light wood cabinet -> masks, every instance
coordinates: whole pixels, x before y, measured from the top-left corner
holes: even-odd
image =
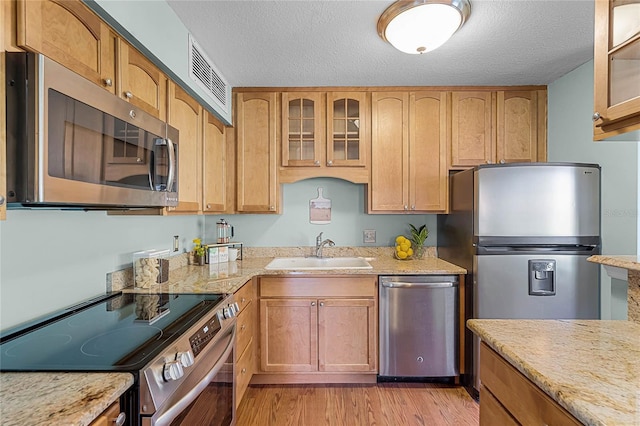
[[[312,373],[317,374],[346,373],[375,374],[377,370],[377,306],[375,277],[302,277],[298,278],[282,277],[261,277],[260,285],[260,373]],[[296,382],[299,378],[286,374],[280,377],[279,382]]]
[[[166,208],[171,213],[197,213],[201,211],[202,193],[202,118],[203,110],[199,103],[178,86],[171,82],[169,89],[168,123],[179,130],[178,161],[178,191],[179,201],[178,206]]]
[[[204,111],[203,118],[203,186],[202,190],[203,194],[203,202],[202,207],[204,213],[228,212],[227,195],[227,167],[228,163],[227,156],[226,127],[208,111]]]
[[[576,426],[582,424],[574,417],[483,342],[480,349],[480,376],[481,380],[480,399],[480,426],[519,424],[527,425],[532,424],[561,425],[569,425]]]
[[[640,129],[640,18],[640,5],[639,1],[617,0],[595,0],[594,75],[594,139],[599,140]]]
[[[90,423],[90,426],[111,426],[115,424],[116,420],[121,413],[119,401],[116,401],[108,407],[105,411]]]
[[[356,183],[368,183],[368,169],[369,133],[367,92],[323,92],[319,91],[303,92],[282,92],[282,109],[281,116],[282,132],[280,182],[289,183],[308,178],[323,176],[341,178]]]
[[[546,90],[533,89],[529,90],[505,90],[493,92],[465,91],[452,93],[452,120],[451,131],[452,135],[449,168],[454,169],[462,169],[484,164],[546,161]]]
[[[117,35],[79,0],[18,0],[17,17],[17,42],[18,46],[43,54],[115,94],[116,72],[116,47]]]
[[[368,208],[370,213],[405,212],[409,213],[442,212],[447,208],[447,171],[446,152],[449,138],[448,134],[449,110],[447,92],[373,92],[372,97],[372,150],[371,183],[369,187]]]
[[[452,92],[451,159],[450,167],[455,168],[464,168],[482,164],[494,162],[495,154],[492,120],[493,120],[492,92],[480,92],[474,91],[470,92]]]
[[[241,401],[255,371],[255,349],[257,345],[255,342],[257,309],[256,296],[256,280],[251,280],[246,283],[235,293],[234,298],[240,309],[237,319],[236,349],[235,353],[236,363],[236,407],[238,407]]]
[[[166,112],[167,100],[167,85],[168,79],[154,64],[138,51],[127,43],[120,39],[119,42],[119,64],[118,95],[132,104],[140,108],[159,119],[165,120],[167,116]]]
[[[235,115],[237,168],[236,197],[236,208],[238,212],[251,213],[280,213],[279,189],[277,175],[277,97],[275,92],[258,93],[237,93],[235,98],[236,117]]]

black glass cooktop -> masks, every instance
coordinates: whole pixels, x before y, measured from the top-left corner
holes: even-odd
[[[0,371],[136,371],[142,368],[174,340],[211,310],[222,300],[223,296],[212,294],[127,294],[121,293],[81,308],[61,313],[43,323],[33,325],[22,331],[3,336],[0,345]]]

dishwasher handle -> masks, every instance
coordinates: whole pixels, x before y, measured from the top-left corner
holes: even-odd
[[[457,283],[451,282],[413,282],[391,281],[382,281],[381,283],[383,287],[392,288],[450,288],[458,285]]]

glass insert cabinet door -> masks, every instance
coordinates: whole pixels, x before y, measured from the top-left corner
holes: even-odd
[[[327,145],[327,166],[365,166],[366,114],[366,93],[328,93],[327,98],[327,129],[328,138]]]
[[[326,93],[320,92],[288,92],[282,94],[282,166],[330,167],[334,166],[349,167],[365,167],[366,125],[366,92],[345,93],[335,92]]]
[[[596,126],[605,126],[610,123],[633,115],[640,114],[640,0],[597,0],[596,5],[595,60],[595,110],[593,119]]]
[[[295,93],[282,93],[282,100],[283,109],[282,114],[283,137],[282,150],[282,166],[302,166],[319,167],[322,163],[321,153],[324,137],[323,124],[324,108],[322,92],[297,92]]]

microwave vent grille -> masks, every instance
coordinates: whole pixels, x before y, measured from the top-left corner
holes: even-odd
[[[192,36],[189,33],[189,61],[190,77],[221,107],[228,113],[229,109],[230,89],[229,85],[215,67],[212,62],[203,51]]]

